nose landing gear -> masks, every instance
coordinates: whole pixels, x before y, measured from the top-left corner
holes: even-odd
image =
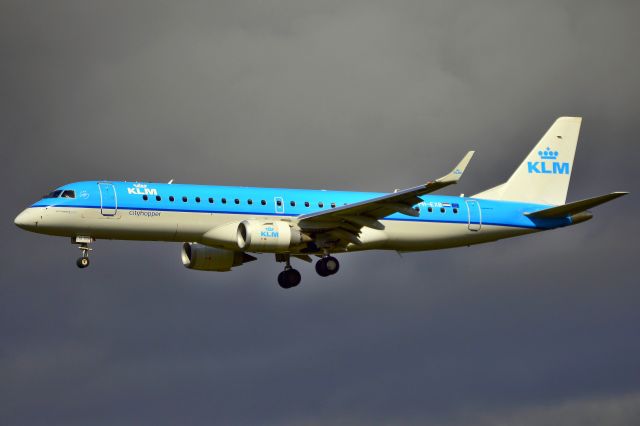
[[[78,267],[82,269],[88,267],[90,263],[90,261],[88,257],[85,257],[83,254],[83,256],[77,259],[76,263]]]
[[[89,247],[89,243],[93,242],[95,240],[90,237],[75,237],[71,239],[73,244],[79,244],[79,248],[82,252],[81,257],[77,259],[76,264],[79,268],[83,269],[90,266],[89,253],[92,249]]]

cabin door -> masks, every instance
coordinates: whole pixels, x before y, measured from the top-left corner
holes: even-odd
[[[98,184],[100,194],[101,210],[101,214],[104,216],[115,216],[117,212],[117,196],[115,188],[113,184],[109,183],[104,183],[102,182]]]
[[[468,213],[468,229],[471,231],[480,231],[482,224],[482,220],[480,206],[478,201],[474,200],[467,200],[466,202]]]

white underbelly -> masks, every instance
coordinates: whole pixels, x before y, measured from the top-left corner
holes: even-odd
[[[268,221],[291,218],[277,218],[273,216],[244,215],[136,210],[119,209],[113,216],[103,215],[100,209],[54,208],[40,208],[46,210],[37,232],[62,236],[72,236],[84,235],[99,239],[108,239],[191,242],[201,242],[203,234],[212,229],[228,223],[238,223],[246,219],[258,219]],[[413,221],[384,220],[385,230],[379,230],[363,227],[360,235],[361,245],[349,244],[347,251],[374,249],[405,251],[430,250],[476,244],[531,233],[537,230],[521,228],[489,225],[482,225],[481,230],[471,230],[466,223],[452,223]]]

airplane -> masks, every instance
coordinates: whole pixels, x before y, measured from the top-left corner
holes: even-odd
[[[257,259],[251,253],[273,253],[277,262],[285,263],[284,269],[278,276],[278,284],[283,288],[293,288],[301,282],[301,273],[291,265],[292,258],[312,263],[312,256],[319,257],[314,268],[321,277],[337,274],[340,264],[333,254],[367,250],[410,252],[468,246],[577,224],[593,218],[589,209],[629,193],[617,192],[565,204],[582,118],[578,117],[559,117],[505,183],[469,197],[431,194],[459,181],[474,153],[470,150],[451,172],[440,178],[411,188],[384,193],[272,188],[218,186],[116,181],[84,181],[61,186],[31,205],[15,218],[15,224],[22,229],[48,235],[69,237],[83,252],[76,265],[81,268],[89,266],[90,244],[99,239],[182,242],[181,259],[186,268],[207,271],[226,271]]]

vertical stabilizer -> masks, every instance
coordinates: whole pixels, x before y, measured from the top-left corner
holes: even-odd
[[[476,198],[480,198],[527,202],[543,204],[560,205],[565,203],[568,190],[581,123],[581,117],[559,117],[511,176],[507,182],[496,187],[475,195]]]

